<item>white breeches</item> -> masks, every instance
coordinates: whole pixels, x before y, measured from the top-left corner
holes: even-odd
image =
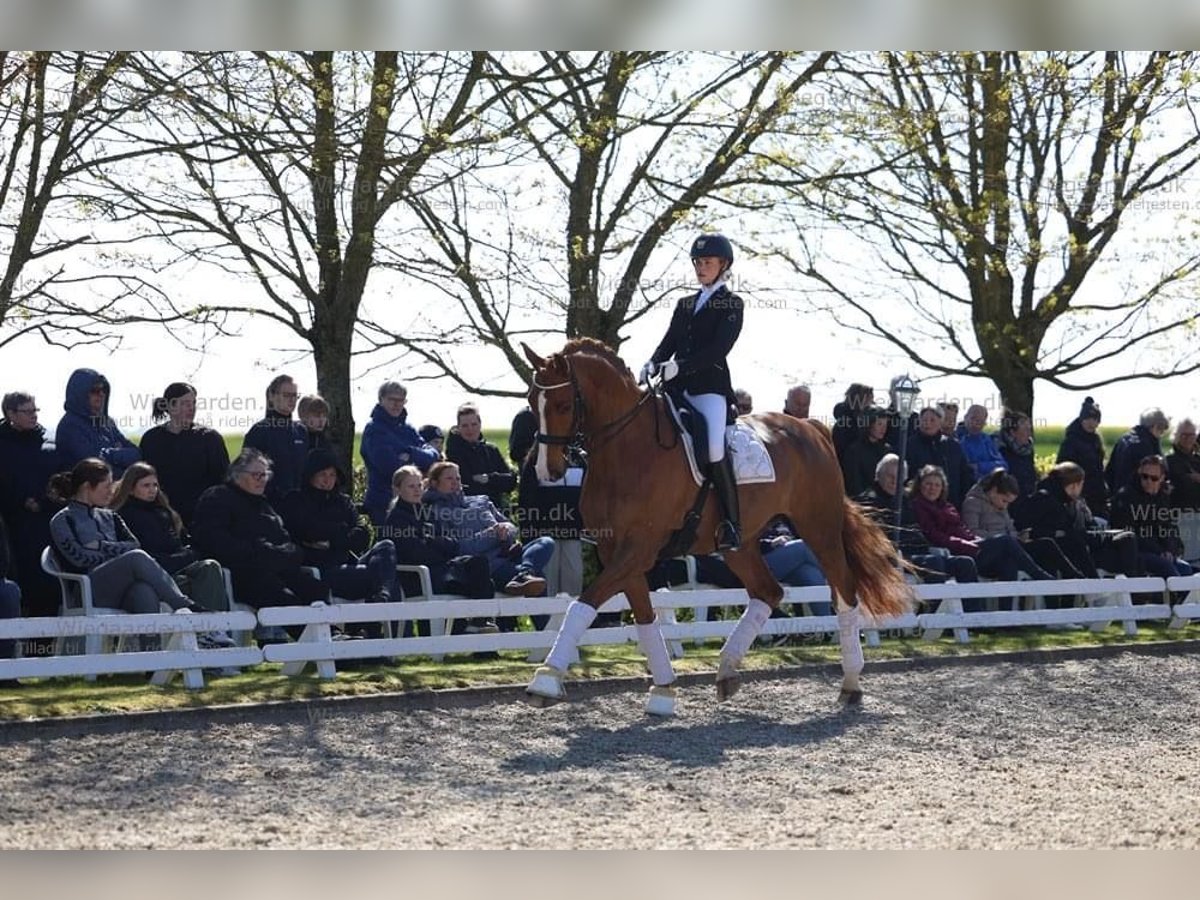
[[[717,394],[704,394],[694,395],[684,390],[684,396],[704,418],[707,424],[708,458],[712,464],[723,459],[725,452],[725,431],[727,415],[727,402],[724,396]]]

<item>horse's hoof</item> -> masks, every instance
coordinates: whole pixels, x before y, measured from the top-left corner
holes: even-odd
[[[526,695],[532,705],[541,708],[548,706],[565,699],[566,695],[562,682],[565,672],[550,666],[540,666],[526,689]]]
[[[723,702],[733,697],[740,687],[740,678],[736,675],[731,675],[724,678],[719,678],[716,682],[716,689],[718,702]]]
[[[669,685],[661,686],[655,685],[649,689],[646,707],[647,714],[662,717],[669,717],[674,716],[675,712],[677,692],[673,686]]]
[[[847,708],[854,707],[861,707],[863,699],[863,691],[860,689],[849,690],[843,689],[839,692],[838,701],[842,706]]]

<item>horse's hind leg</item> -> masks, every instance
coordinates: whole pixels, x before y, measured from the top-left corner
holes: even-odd
[[[737,673],[738,666],[770,616],[771,612],[778,607],[783,595],[783,590],[762,559],[756,542],[725,554],[725,561],[742,582],[750,596],[749,602],[733,631],[726,640],[721,651],[716,683],[718,701],[729,699],[740,688],[740,679]]]
[[[646,712],[658,716],[671,716],[675,714],[676,690],[673,685],[676,678],[666,643],[652,605],[648,588],[644,577],[637,577],[626,585],[625,592],[635,619],[639,647],[645,656],[653,681],[647,697]]]
[[[849,706],[861,704],[863,695],[858,679],[864,667],[864,657],[861,642],[861,618],[856,604],[856,584],[846,560],[844,547],[840,539],[840,532],[835,532],[810,543],[833,590],[833,599],[838,621],[838,636],[843,674],[843,680],[838,699],[841,704]]]

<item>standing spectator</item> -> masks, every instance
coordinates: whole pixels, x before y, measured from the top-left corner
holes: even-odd
[[[804,419],[810,417],[811,395],[811,390],[807,385],[799,384],[789,389],[786,395],[783,412],[796,418]]]
[[[971,469],[964,456],[959,442],[944,435],[941,431],[942,414],[936,407],[926,407],[920,411],[916,433],[909,437],[906,454],[908,471],[918,473],[929,466],[935,466],[942,470],[943,476],[947,481],[950,502],[956,506],[960,505],[967,491],[974,483]]]
[[[948,401],[941,401],[936,404],[936,406],[942,414],[941,429],[942,433],[951,438],[957,440],[956,429],[959,410],[959,406],[956,402]]]
[[[222,436],[215,430],[195,424],[197,392],[189,383],[176,382],[167,386],[161,397],[155,400],[152,414],[155,421],[168,420],[144,433],[140,446],[144,460],[155,468],[162,491],[169,496],[184,525],[190,524],[198,497],[207,489],[222,482],[229,465],[229,455]]]
[[[425,443],[440,454],[444,453],[445,436],[443,430],[436,425],[428,424],[418,429],[418,434]]]
[[[1166,464],[1161,456],[1146,456],[1134,470],[1135,478],[1115,494],[1112,507],[1113,523],[1116,527],[1130,529],[1137,536],[1139,561],[1147,574],[1163,578],[1192,574],[1192,567],[1181,558],[1184,549],[1164,487],[1167,476]]]
[[[392,498],[392,476],[397,469],[407,464],[414,464],[424,473],[441,455],[424,442],[414,428],[407,424],[407,389],[399,382],[387,381],[378,390],[378,401],[364,430],[360,449],[367,473],[367,486],[364,505],[373,524],[382,526],[387,516],[387,510]]]
[[[843,400],[834,406],[833,412],[834,422],[831,430],[834,448],[839,461],[843,458],[845,451],[860,433],[867,415],[867,410],[873,406],[874,398],[873,389],[866,384],[852,383],[847,389]]]
[[[1083,402],[1079,416],[1068,425],[1056,459],[1057,463],[1072,462],[1081,467],[1085,474],[1082,495],[1093,515],[1107,520],[1109,513],[1109,493],[1105,478],[1105,451],[1098,427],[1101,421],[1101,410],[1090,395]]]
[[[60,506],[46,494],[50,477],[61,468],[54,443],[47,440],[45,430],[38,422],[38,410],[34,397],[24,392],[13,392],[3,396],[2,405],[4,420],[0,424],[0,514],[8,524],[12,555],[9,577],[20,585],[26,614],[32,616],[56,616],[61,598],[57,582],[43,572],[40,566],[41,551],[50,543],[50,518]],[[41,652],[50,640],[34,639],[35,650]]]
[[[739,388],[734,390],[735,403],[737,410],[739,416],[752,414],[753,410],[753,399],[751,394],[743,389]]]
[[[446,458],[458,465],[463,484],[464,493],[468,496],[486,496],[501,510],[507,510],[510,504],[510,495],[517,484],[517,477],[505,462],[498,448],[483,438],[480,413],[474,404],[467,403],[459,407],[456,418],[457,423],[446,439]]]
[[[1161,457],[1160,441],[1170,427],[1169,419],[1160,408],[1149,408],[1142,413],[1139,423],[1117,440],[1105,471],[1105,475],[1110,495],[1114,497],[1124,487],[1140,487],[1134,482],[1138,479],[1137,472],[1142,460],[1148,457]]]
[[[849,445],[842,457],[842,467],[846,495],[856,497],[870,488],[875,479],[876,468],[880,460],[894,449],[885,440],[892,419],[888,411],[874,406],[866,412],[864,426],[858,438]]]
[[[328,587],[304,567],[304,554],[285,527],[282,519],[266,497],[266,487],[272,476],[270,460],[254,447],[247,447],[232,461],[227,482],[208,489],[198,501],[192,531],[195,546],[200,556],[215,559],[231,571],[235,597],[241,602],[255,608],[309,604],[318,600],[329,601]]]
[[[280,373],[269,383],[266,393],[266,412],[263,419],[254,424],[244,437],[243,450],[250,448],[258,450],[271,461],[272,477],[266,484],[266,499],[276,503],[290,491],[299,487],[309,439],[305,427],[292,418],[299,396],[297,385],[291,377]]]
[[[307,432],[307,448],[310,452],[317,449],[328,449],[332,447],[327,431],[330,408],[328,403],[321,395],[313,394],[300,397],[295,411],[299,420]]]
[[[106,462],[118,478],[127,466],[141,458],[139,449],[122,434],[116,423],[107,415],[111,391],[107,378],[92,369],[77,369],[69,376],[64,405],[65,414],[57,425],[56,440],[60,465],[71,466],[86,458],[99,458]]]
[[[1177,424],[1171,453],[1165,458],[1172,487],[1171,497],[1172,507],[1183,510],[1200,510],[1200,452],[1197,445],[1197,426],[1190,418],[1184,418]]]
[[[539,427],[537,416],[530,407],[526,406],[516,414],[511,424],[508,447],[510,460],[519,468],[523,466],[528,455],[535,443]]]
[[[1015,412],[1006,412],[1002,420],[1002,427],[996,438],[996,444],[1009,472],[1014,476],[1018,484],[1020,497],[1024,498],[1030,496],[1037,488],[1038,480],[1034,454],[1035,446],[1031,418],[1023,413]]]
[[[10,565],[8,536],[3,516],[0,516],[0,620],[17,618],[21,616],[21,592],[17,583],[9,579]],[[10,659],[15,657],[16,640],[0,640],[0,659]],[[0,690],[21,687],[20,682],[15,679],[2,679],[0,683]]]
[[[988,410],[981,405],[976,404],[969,407],[962,423],[957,430],[958,440],[968,464],[973,474],[972,484],[998,467],[1007,470],[1007,464],[999,450],[993,437],[984,433],[988,417]]]

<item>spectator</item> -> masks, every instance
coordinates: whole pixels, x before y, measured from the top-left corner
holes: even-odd
[[[89,458],[78,462],[71,471],[57,474],[51,479],[50,492],[67,503],[51,520],[52,545],[65,571],[89,574],[95,606],[123,609],[131,613],[158,613],[162,604],[176,611],[202,609],[185,596],[170,575],[144,550],[119,515],[107,508],[113,492],[112,472],[108,464],[101,459]],[[206,646],[233,646],[233,641],[226,635],[211,633],[196,636]]]
[[[1033,538],[1053,538],[1065,554],[1086,578],[1094,578],[1099,576],[1098,567],[1130,576],[1138,574],[1136,537],[1129,531],[1100,530],[1082,494],[1086,475],[1081,466],[1073,462],[1063,462],[1055,465],[1041,482],[1025,508],[1026,519],[1017,519],[1017,527],[1029,527]]]
[[[181,516],[172,506],[161,486],[155,467],[145,462],[137,462],[127,468],[109,505],[112,510],[118,513],[141,546],[176,582],[184,593],[199,605],[211,610],[231,610],[232,606],[226,591],[220,564],[214,560],[201,558],[184,540],[185,532]]]
[[[143,458],[157,473],[161,490],[167,494],[185,526],[190,524],[198,498],[205,490],[222,482],[229,465],[228,451],[221,435],[215,430],[195,424],[197,392],[189,383],[176,382],[167,386],[162,396],[154,401],[152,417],[155,421],[168,420],[150,429],[144,434],[140,445]]]
[[[962,522],[971,533],[984,540],[1006,536],[1019,541],[1028,555],[1042,568],[1062,578],[1083,578],[1083,574],[1063,553],[1053,537],[1045,536],[1034,539],[1028,532],[1018,532],[1008,510],[1019,495],[1019,487],[1015,477],[1002,469],[998,468],[984,476],[968,493],[963,503]]]
[[[351,499],[338,485],[343,479],[336,454],[330,448],[309,451],[302,474],[302,486],[284,497],[279,509],[289,534],[302,550],[304,564],[318,569],[325,583],[336,597],[354,601],[363,600],[386,602],[404,597],[395,583],[397,558],[393,541],[384,539],[372,544],[369,530],[359,523],[359,515]]]
[[[735,403],[737,410],[739,416],[744,415],[750,415],[753,411],[753,400],[751,395],[743,389],[738,388],[734,390]]]
[[[1101,411],[1090,395],[1083,402],[1079,416],[1068,425],[1056,459],[1057,463],[1072,462],[1080,466],[1085,473],[1082,495],[1093,515],[1107,519],[1109,512],[1109,494],[1104,472],[1105,450],[1098,429],[1101,419]]]
[[[831,429],[834,448],[840,462],[847,448],[857,437],[866,423],[867,412],[873,405],[873,389],[869,386],[853,382],[847,389],[843,401],[836,404],[833,410],[834,424]]]
[[[956,430],[959,407],[957,403],[950,401],[943,401],[936,404],[936,408],[942,413],[941,428],[942,433],[951,438],[957,440]]]
[[[957,436],[964,456],[973,473],[972,484],[998,467],[1007,470],[1007,463],[997,447],[995,440],[983,431],[988,419],[988,412],[982,405],[974,404],[968,408],[963,423],[957,428]]]
[[[892,420],[888,411],[877,407],[866,410],[864,426],[859,436],[848,446],[841,460],[846,495],[855,497],[872,487],[878,462],[894,449],[884,440]]]
[[[418,434],[425,443],[439,453],[444,453],[444,432],[437,425],[427,424],[418,429]]]
[[[510,505],[510,495],[517,485],[517,477],[506,464],[498,448],[483,438],[480,414],[476,406],[469,403],[459,407],[456,418],[457,423],[446,439],[446,458],[458,465],[462,480],[464,493],[468,496],[487,496],[498,509],[507,510]]]
[[[1135,479],[1117,492],[1113,500],[1112,517],[1115,527],[1129,529],[1137,536],[1139,561],[1146,574],[1163,578],[1192,574],[1192,567],[1181,558],[1184,548],[1179,536],[1174,513],[1164,490],[1167,474],[1166,462],[1159,456],[1147,456],[1141,460],[1135,470]]]
[[[84,459],[99,458],[108,464],[118,478],[127,466],[141,458],[139,449],[123,435],[114,420],[109,417],[108,412],[111,389],[107,379],[93,369],[77,369],[69,376],[64,405],[65,414],[57,425],[56,441],[60,465],[72,466]]]
[[[244,437],[243,450],[248,448],[257,450],[271,461],[272,476],[265,484],[266,489],[265,498],[275,504],[290,491],[299,487],[309,439],[305,427],[291,418],[300,396],[295,381],[287,374],[279,374],[269,383],[266,393],[266,413],[263,419],[254,424]]]
[[[537,415],[527,406],[516,414],[511,424],[508,449],[510,459],[519,468],[524,465],[526,458],[536,442],[536,437],[539,427]]]
[[[1028,555],[1012,534],[999,534],[985,539],[977,536],[967,528],[957,510],[948,499],[947,481],[944,473],[936,466],[926,466],[915,479],[910,492],[917,521],[924,536],[932,545],[947,548],[952,554],[969,556],[975,559],[978,574],[984,577],[1008,581],[1015,580],[1019,572],[1024,572],[1035,580],[1053,580],[1054,576],[1044,570]]]
[[[941,412],[933,407],[925,407],[919,414],[917,431],[908,439],[906,458],[909,472],[919,472],[930,465],[940,468],[948,482],[949,501],[957,507],[962,501],[967,491],[974,483],[969,466],[958,441],[947,437],[941,431]]]
[[[307,450],[328,449],[332,447],[327,430],[330,408],[328,402],[321,396],[317,394],[310,394],[299,398],[296,411],[300,424],[304,426],[307,433]]]
[[[38,422],[38,410],[34,397],[22,391],[5,394],[2,401],[3,420],[0,424],[0,514],[8,524],[12,555],[8,578],[15,580],[20,587],[26,614],[33,616],[56,616],[61,599],[57,582],[40,569],[41,552],[50,542],[50,519],[59,506],[47,496],[47,486],[52,475],[60,469],[58,453],[53,442],[47,440],[45,430]],[[34,651],[41,652],[50,644],[49,640],[34,639]]]
[[[1139,478],[1137,474],[1142,460],[1148,457],[1161,457],[1160,440],[1170,427],[1169,420],[1160,408],[1149,408],[1142,413],[1139,423],[1117,440],[1105,470],[1105,476],[1110,495],[1114,497],[1124,487],[1142,487],[1134,482]]]
[[[329,590],[323,582],[304,568],[304,553],[287,531],[282,519],[266,497],[266,485],[272,479],[271,461],[260,450],[246,446],[232,462],[227,482],[206,490],[198,502],[192,530],[196,550],[202,556],[215,559],[231,571],[235,596],[241,602],[255,608],[309,604],[318,600],[329,602]]]
[[[364,430],[360,450],[366,468],[367,482],[364,505],[372,523],[378,525],[384,524],[392,497],[391,480],[395,470],[409,463],[415,465],[424,473],[440,456],[439,452],[425,443],[413,427],[407,424],[407,389],[399,382],[387,381],[378,390],[378,401]]]
[[[536,471],[536,455],[529,454],[520,473],[517,507],[519,524],[524,535],[534,537],[548,537],[554,539],[555,553],[546,568],[551,593],[564,592],[577,599],[583,591],[583,559],[581,535],[582,519],[578,508],[586,462],[582,456],[569,449],[568,464],[560,480],[541,482]]]
[[[810,417],[811,391],[807,385],[799,384],[789,389],[786,396],[783,412],[796,418],[804,419]]]
[[[21,617],[21,591],[17,583],[9,578],[10,571],[9,540],[3,517],[0,514],[0,620]],[[0,640],[0,659],[11,659],[15,657],[16,640]],[[22,685],[15,679],[0,679],[0,690],[16,688]]]
[[[1200,452],[1197,447],[1197,426],[1190,418],[1184,418],[1177,424],[1171,453],[1165,458],[1172,488],[1171,495],[1172,506],[1181,510],[1200,510]]]
[[[1017,480],[1020,497],[1029,497],[1037,488],[1038,479],[1035,461],[1035,445],[1031,418],[1023,413],[1015,412],[1007,412],[1002,420],[1001,430],[996,437],[996,442],[1007,469]]]
[[[430,469],[427,489],[422,502],[429,507],[439,535],[457,540],[460,553],[487,556],[494,585],[506,594],[529,597],[544,595],[546,583],[543,573],[554,551],[553,539],[542,537],[523,545],[518,540],[518,528],[502,514],[486,496],[465,496],[458,466],[449,461],[436,463]]]

